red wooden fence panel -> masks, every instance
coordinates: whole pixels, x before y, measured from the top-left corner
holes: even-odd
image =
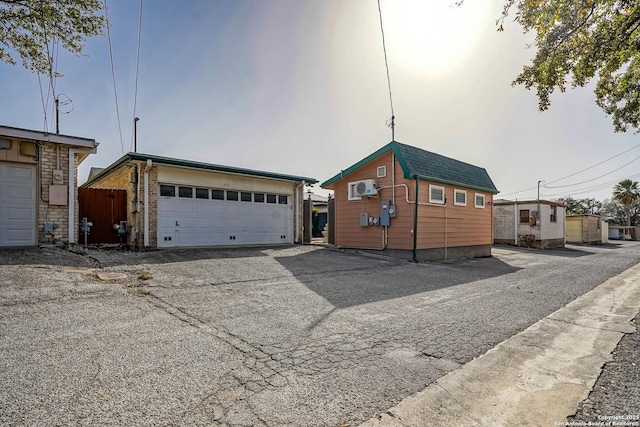
[[[127,194],[126,190],[115,190],[84,188],[80,187],[78,195],[80,218],[87,217],[88,221],[93,223],[88,236],[88,243],[96,244],[103,243],[120,243],[120,238],[116,230],[114,230],[113,225],[127,220]],[[79,234],[78,243],[84,243],[84,234]]]

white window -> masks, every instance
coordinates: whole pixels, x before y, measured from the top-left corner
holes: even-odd
[[[455,189],[454,192],[454,204],[458,206],[466,206],[466,191],[464,190]]]
[[[483,194],[476,193],[475,196],[475,207],[478,208],[485,208],[485,195]]]
[[[432,203],[444,204],[444,187],[433,185],[429,185],[429,202]]]
[[[386,177],[386,166],[378,166],[377,169],[377,178],[382,178]]]

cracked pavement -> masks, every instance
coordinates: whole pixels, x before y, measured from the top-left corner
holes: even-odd
[[[0,253],[0,425],[110,425],[353,426],[379,414],[451,371],[477,357],[615,275],[640,262],[640,243],[623,241],[618,245],[541,252],[507,247],[494,247],[492,258],[418,264],[372,255],[313,247],[172,250],[138,253],[92,250],[87,257],[52,249]],[[127,278],[108,282],[98,279],[97,272],[125,273]],[[140,272],[151,272],[151,280],[138,280]]]

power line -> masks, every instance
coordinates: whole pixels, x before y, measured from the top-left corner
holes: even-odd
[[[621,180],[617,179],[619,180],[614,180],[588,187],[581,188],[567,192],[549,194],[545,194],[545,197],[568,196],[586,193],[589,192],[597,191],[612,187],[612,186],[616,184]],[[626,177],[630,179],[640,177],[640,173],[632,175]]]
[[[139,24],[138,33],[137,56],[136,66],[135,83],[134,99],[133,114],[133,119],[135,122],[136,116],[137,99],[138,89],[139,67],[140,62],[141,40],[142,19],[143,15],[143,0],[140,0]],[[133,141],[135,137],[135,123],[132,135],[132,147],[134,143]]]
[[[549,184],[555,183],[591,169],[602,164],[607,162],[624,154],[640,147],[640,144],[633,147],[611,157],[603,161],[597,163],[579,171],[571,174],[564,177],[553,180],[548,183]],[[534,186],[529,188],[509,193],[502,194],[501,197],[503,197],[521,193],[534,190],[538,186]],[[560,188],[563,186],[553,187],[548,187],[545,185],[546,188]],[[619,170],[619,168],[609,173],[609,174]],[[581,183],[589,182],[590,181],[585,181]],[[574,185],[580,185],[580,183]],[[625,165],[620,168],[627,166]],[[597,177],[593,180],[598,179]],[[632,162],[636,160],[635,158]],[[602,176],[609,175],[606,174]],[[573,185],[567,185],[572,186]]]
[[[395,122],[394,123],[395,117],[393,103],[392,99],[392,95],[389,70],[388,63],[383,24],[381,8],[380,4],[380,0],[377,1],[378,6],[380,25],[382,40],[383,50],[385,62],[386,73],[388,84],[389,98],[390,102],[391,114],[391,120],[390,124],[392,131],[392,140],[395,140],[394,130]]]
[[[575,186],[584,184],[590,182],[591,182],[609,175],[619,170],[640,159],[640,156],[639,156],[629,162],[614,170],[602,175],[592,179],[572,184],[570,184],[559,186],[549,186],[545,185],[544,187],[553,189],[558,188],[563,188]]]
[[[576,175],[591,169],[604,163],[620,156],[639,147],[640,147],[640,144],[639,144],[618,154],[607,159],[601,162],[595,164],[577,172],[555,180],[548,183],[551,184],[557,182]]]
[[[47,112],[47,108],[45,102],[44,97],[41,80],[41,75],[42,74],[38,73],[38,80],[42,105],[44,117],[43,122],[43,127],[45,132],[48,133]]]
[[[108,42],[109,53],[112,77],[114,92],[116,111],[119,134],[121,149],[123,155],[124,153],[124,148],[122,134],[122,130],[120,118],[119,107],[117,92],[116,78],[115,73],[113,57],[111,37],[110,36],[110,24],[108,16],[107,0],[103,0],[104,7],[105,11],[105,17]]]

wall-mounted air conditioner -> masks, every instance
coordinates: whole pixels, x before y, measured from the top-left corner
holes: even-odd
[[[356,200],[369,196],[374,196],[378,195],[378,190],[376,186],[376,181],[372,179],[363,180],[349,183],[349,200]]]

